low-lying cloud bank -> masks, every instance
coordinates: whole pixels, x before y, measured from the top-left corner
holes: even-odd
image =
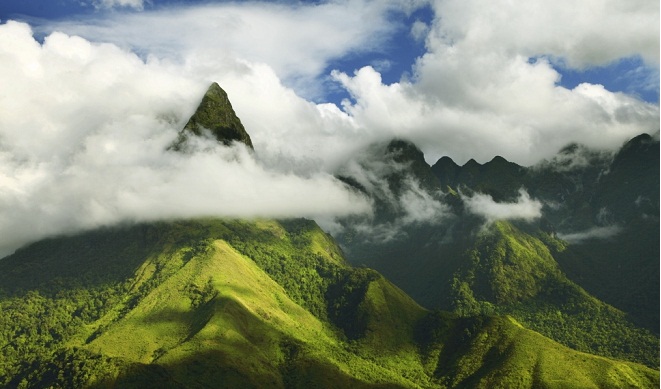
[[[461,195],[463,201],[469,211],[474,214],[485,218],[489,223],[498,220],[513,220],[517,219],[531,221],[542,217],[542,203],[538,200],[532,199],[525,189],[520,189],[517,201],[512,203],[500,203],[493,200],[492,196],[487,194],[477,193],[471,196]]]
[[[567,233],[558,233],[559,238],[573,244],[579,244],[586,240],[593,239],[608,239],[622,232],[622,227],[615,225],[608,226],[601,226],[593,227],[589,229],[583,231]]]

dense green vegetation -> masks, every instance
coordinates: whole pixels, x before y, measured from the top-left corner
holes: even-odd
[[[631,320],[640,326],[658,335],[659,325],[659,293],[651,293],[651,289],[658,287],[659,277],[659,260],[651,261],[650,258],[660,258],[659,245],[659,222],[652,220],[641,220],[623,230],[617,239],[600,240],[596,239],[586,240],[580,244],[568,245],[567,249],[555,255],[561,268],[570,278],[596,297],[627,313]]]
[[[643,363],[654,368],[659,364],[658,344],[660,339],[649,331],[636,326],[623,312],[608,305],[591,296],[576,284],[565,277],[544,240],[550,243],[553,238],[543,232],[540,240],[521,231],[510,223],[498,222],[480,236],[474,249],[469,251],[461,269],[455,274],[453,310],[463,315],[494,313],[511,315],[524,325],[574,349],[595,354]],[[564,244],[560,240],[552,246],[565,251]]]
[[[602,370],[605,359],[591,357],[586,354],[573,352],[536,333],[523,328],[518,322],[510,317],[474,316],[454,321],[454,325],[445,334],[435,338],[436,342],[444,345],[438,351],[436,374],[440,377],[439,384],[449,387],[472,388],[557,388],[592,387],[596,388],[625,387],[653,387],[657,385],[654,378],[645,374],[640,374],[623,366],[610,370]],[[627,379],[616,378],[617,372],[631,372]]]
[[[505,317],[459,317],[453,314],[427,311],[373,270],[348,266],[333,239],[308,220],[269,221],[195,220],[104,229],[75,236],[51,239],[31,245],[0,261],[0,311],[0,386],[33,388],[222,387],[409,387],[510,387],[514,383],[525,383],[524,387],[540,387],[573,372],[569,387],[609,387],[621,381],[632,387],[652,387],[659,382],[658,372],[636,364],[603,359],[567,349]]]

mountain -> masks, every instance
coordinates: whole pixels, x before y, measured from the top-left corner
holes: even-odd
[[[218,84],[214,82],[209,87],[196,110],[180,133],[179,138],[171,148],[178,150],[185,149],[185,145],[191,137],[202,136],[214,137],[217,141],[227,146],[234,142],[240,142],[252,149],[254,148],[250,137],[233,109],[227,94]]]
[[[658,290],[659,252],[659,142],[646,133],[629,140],[615,155],[594,151],[576,144],[566,147],[553,159],[526,169],[511,163],[505,168],[497,169],[492,161],[480,167],[481,174],[472,179],[460,179],[453,181],[455,188],[467,188],[493,195],[494,199],[513,199],[518,188],[524,187],[532,197],[540,200],[544,206],[542,222],[544,228],[571,243],[554,256],[569,278],[578,283],[596,296],[630,314],[631,319],[658,334],[658,293],[649,292]],[[441,182],[449,180],[437,166],[432,167]],[[473,171],[474,167],[460,167],[458,176]]]
[[[488,314],[510,315],[522,324],[569,347],[585,352],[658,366],[659,278],[659,142],[648,135],[641,135],[628,142],[615,154],[596,151],[577,144],[565,147],[552,159],[531,167],[523,167],[498,157],[482,165],[471,159],[461,167],[445,156],[432,166],[420,164],[416,152],[409,151],[398,159],[382,147],[380,152],[366,150],[356,162],[350,163],[338,174],[375,202],[376,216],[348,218],[342,222],[344,228],[336,237],[351,263],[362,264],[378,270],[425,307],[450,311],[461,316]],[[406,184],[400,193],[385,190],[392,181]],[[526,219],[515,212],[522,209],[534,214]],[[382,212],[389,206],[399,212]],[[416,196],[401,195],[415,191]],[[430,172],[437,180],[429,180]],[[366,185],[364,177],[372,177]]]
[[[440,182],[442,189],[465,187],[473,190],[491,195],[495,200],[499,201],[512,200],[516,197],[518,189],[522,186],[522,180],[526,173],[526,169],[516,164],[507,161],[500,156],[496,156],[491,161],[481,165],[472,159],[462,166],[456,165],[452,159],[448,157],[443,157],[435,164],[431,167],[431,171],[437,178]]]
[[[658,308],[658,140],[640,135],[613,155],[570,144],[551,160],[527,169],[497,157],[483,166],[473,160],[460,167],[447,157],[431,167],[415,144],[402,139],[371,145],[338,171],[336,176],[372,201],[374,213],[340,220],[343,230],[333,238],[311,220],[234,220],[207,218],[114,226],[35,242],[0,260],[0,386],[11,388],[263,388],[490,388],[494,387],[641,388],[659,387]],[[197,137],[212,137],[224,146],[253,145],[220,86],[212,84],[171,150],[194,153]]]
[[[569,245],[564,253],[558,257],[559,262],[570,278],[580,281],[584,287],[596,296],[629,313],[637,323],[658,333],[659,313],[659,296],[657,292],[659,288],[659,213],[659,141],[644,133],[626,143],[616,155],[591,194],[591,206],[594,223],[587,231],[594,234],[579,235],[577,244]],[[599,238],[599,232],[606,232],[606,238]]]
[[[254,221],[204,219],[107,228],[67,237],[57,237],[34,243],[1,260],[0,383],[3,387],[178,388],[219,387],[266,387],[437,388],[544,387],[551,384],[566,387],[652,387],[659,384],[658,371],[634,363],[611,360],[573,351],[527,329],[509,316],[461,316],[425,310],[374,270],[349,267],[334,240],[310,220]]]

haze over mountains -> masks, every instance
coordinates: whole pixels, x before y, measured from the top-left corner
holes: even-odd
[[[173,221],[181,214],[160,215],[171,221],[122,225],[36,242],[0,260],[0,302],[4,315],[0,324],[1,384],[20,387],[140,387],[148,383],[162,387],[495,387],[658,387],[659,301],[659,139],[643,133],[612,154],[570,144],[554,158],[526,168],[497,157],[484,165],[471,160],[461,166],[444,157],[431,167],[416,144],[400,139],[373,144],[346,158],[332,177],[319,180],[355,200],[358,206],[338,219],[318,218],[327,231],[307,219],[265,220],[201,219]],[[213,83],[174,144],[164,145],[178,162],[181,155],[206,155],[196,161],[252,159],[251,139],[235,113],[224,91]]]

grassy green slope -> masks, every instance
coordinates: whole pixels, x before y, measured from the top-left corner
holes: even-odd
[[[362,381],[353,377],[359,377],[368,382],[380,381],[395,382],[402,380],[390,371],[354,357],[344,351],[331,329],[317,318],[290,299],[284,289],[274,281],[250,259],[242,255],[222,240],[215,240],[206,255],[194,258],[143,299],[127,316],[86,346],[99,354],[122,357],[138,362],[162,365],[172,372],[174,380],[188,387],[202,386],[209,382],[222,382],[229,379],[245,385],[260,387],[280,387],[297,383],[299,379],[306,379],[303,367],[312,368],[320,375],[309,379],[324,379],[324,374],[357,385]]]
[[[14,340],[11,332],[23,332],[22,328],[3,321],[7,328],[4,348],[14,350],[8,355],[15,360],[31,359],[40,366],[45,358],[53,365],[74,359],[85,359],[84,372],[73,371],[66,365],[57,367],[65,372],[65,377],[53,377],[47,372],[4,364],[2,370],[16,376],[9,384],[18,384],[23,378],[37,387],[74,379],[88,387],[95,382],[122,386],[128,383],[145,384],[139,376],[158,367],[161,385],[182,384],[189,387],[228,380],[228,386],[307,386],[306,382],[326,382],[330,386],[340,383],[355,387],[381,383],[417,387],[395,369],[382,368],[389,355],[370,361],[347,349],[346,323],[359,316],[374,330],[373,321],[362,305],[400,312],[398,298],[405,298],[408,331],[424,311],[375,272],[348,268],[331,238],[310,221],[254,222],[204,220],[155,226],[153,252],[143,256],[143,263],[128,261],[123,264],[133,266],[133,274],[91,274],[92,282],[83,288],[70,271],[51,266],[48,262],[62,260],[63,255],[48,256],[58,250],[36,250],[42,260],[29,260],[31,248],[22,252],[20,259],[36,265],[27,267],[32,272],[40,261],[54,272],[35,281],[21,269],[16,258],[9,257],[3,264],[7,269],[14,269],[15,283],[5,277],[3,284],[11,295],[2,304],[7,309],[38,305],[31,314],[44,321],[24,325],[40,332],[47,323],[64,321],[62,317],[53,318],[46,312],[50,306],[71,306],[62,316],[75,312],[82,294],[69,298],[62,292],[68,288],[92,290],[100,284],[96,278],[111,280],[101,287],[109,297],[97,303],[104,308],[89,317],[66,322],[65,326],[74,330],[43,340],[26,356],[24,347]],[[81,274],[87,274],[86,268],[95,266],[94,260],[72,259]],[[42,351],[57,345],[66,346],[67,350],[47,358]],[[107,257],[107,261],[121,261],[119,253],[127,254],[130,249],[123,247]],[[378,304],[365,297],[368,292],[384,295]],[[35,297],[26,302],[23,294],[24,286],[36,290],[27,294]],[[238,252],[228,241],[253,255],[253,260]],[[140,226],[129,229],[139,240]],[[199,375],[203,371],[216,371],[218,376]],[[62,246],[57,239],[45,246]],[[68,238],[70,244],[77,245],[77,238]],[[337,304],[354,299],[354,304]],[[366,328],[355,337],[364,337]],[[398,330],[389,329],[391,335],[396,335]],[[391,301],[399,306],[389,309]],[[408,353],[416,352],[409,344]],[[284,287],[273,280],[280,279]],[[96,376],[84,380],[81,376]]]
[[[458,319],[443,340],[438,359],[437,374],[441,378],[440,382],[450,387],[463,388],[615,388],[634,387],[651,388],[658,385],[658,372],[651,370],[641,370],[638,364],[618,362],[574,351],[560,345],[533,331],[526,329],[510,317],[478,317]]]
[[[190,388],[205,387],[407,387],[473,387],[476,382],[485,387],[509,387],[512,382],[526,383],[518,387],[542,387],[575,371],[568,387],[617,387],[621,381],[642,388],[658,383],[658,372],[642,366],[577,353],[503,318],[463,318],[426,311],[377,273],[369,269],[348,267],[334,241],[313,223],[305,220],[246,222],[242,221],[201,220],[133,227],[46,241],[0,261],[0,279],[4,291],[0,298],[0,385],[11,387],[88,387],[101,388],[154,387]],[[55,265],[65,260],[76,265],[76,271]],[[39,273],[39,266],[51,270],[48,274]],[[510,351],[499,352],[504,343]],[[88,244],[93,237],[97,245]]]
[[[502,221],[495,223],[481,234],[467,254],[463,265],[455,274],[453,284],[453,310],[463,315],[473,315],[477,313],[497,314],[510,314],[525,325],[563,344],[585,352],[643,363],[653,367],[659,365],[658,337],[647,330],[637,327],[625,313],[595,298],[564,275],[554,257],[566,249],[565,244],[542,232],[538,232],[534,235],[525,232],[510,223]]]

